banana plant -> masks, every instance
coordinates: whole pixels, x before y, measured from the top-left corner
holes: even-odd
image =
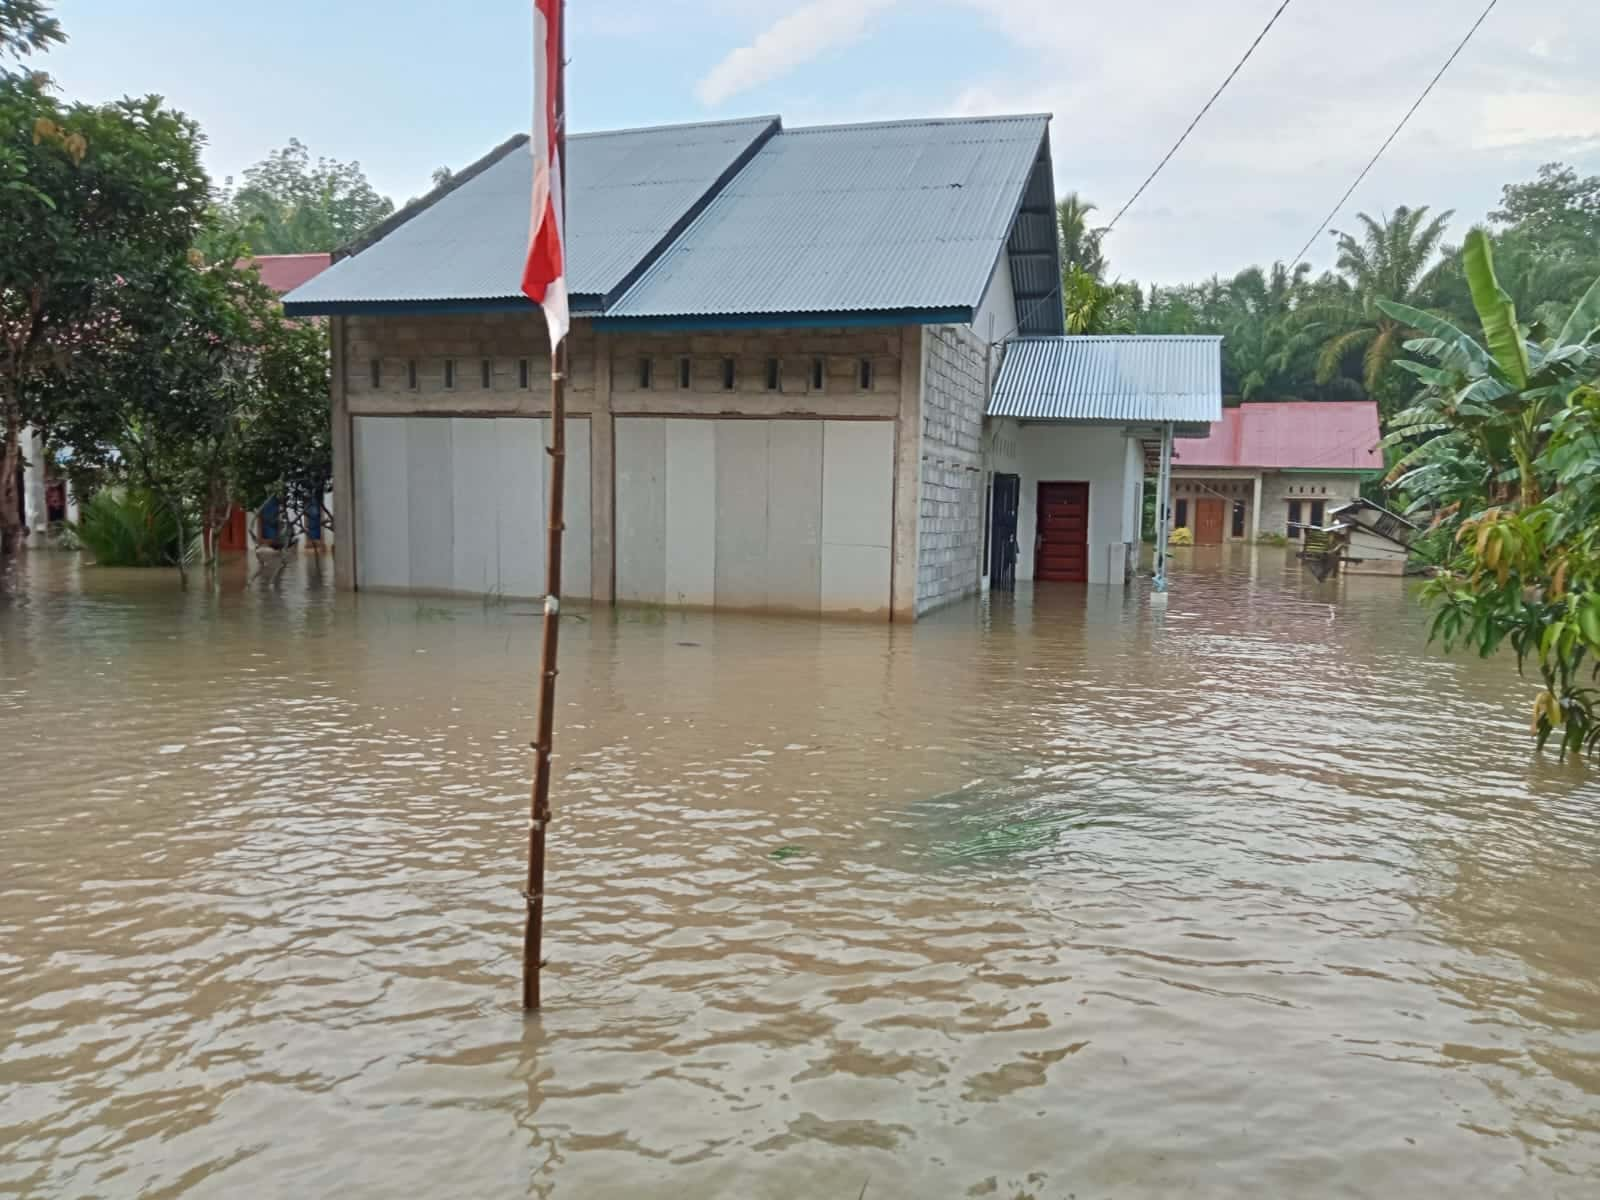
[[[1556,738],[1563,753],[1600,750],[1600,497],[1600,279],[1591,286],[1554,337],[1539,337],[1519,320],[1515,305],[1495,276],[1492,245],[1481,229],[1471,232],[1463,249],[1463,266],[1481,328],[1481,341],[1431,313],[1385,301],[1383,311],[1420,333],[1405,348],[1420,359],[1398,363],[1423,384],[1413,404],[1392,421],[1384,443],[1398,451],[1389,484],[1419,497],[1454,534],[1454,553],[1422,592],[1434,611],[1430,637],[1446,646],[1468,645],[1485,658],[1509,644],[1521,670],[1536,669],[1543,684],[1534,700],[1531,727],[1539,747]]]

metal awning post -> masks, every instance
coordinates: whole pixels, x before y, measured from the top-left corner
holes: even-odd
[[[1170,516],[1171,466],[1174,432],[1173,423],[1163,424],[1158,474],[1156,505],[1156,538],[1153,583],[1153,591],[1164,594],[1168,589],[1167,576],[1168,543]]]

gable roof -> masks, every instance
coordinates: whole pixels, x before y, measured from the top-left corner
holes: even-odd
[[[274,292],[281,296],[318,275],[330,265],[332,258],[330,252],[268,255],[257,255],[242,261],[241,265],[250,265],[255,267],[262,282]]]
[[[1382,471],[1383,467],[1377,406],[1373,401],[1318,402],[1312,401],[1281,401],[1273,402],[1249,402],[1225,410],[1207,438],[1184,443],[1177,452],[1174,466],[1292,470]]]
[[[903,122],[806,128],[779,132],[607,315],[617,317],[674,317],[760,313],[814,314],[975,309],[1005,245],[1041,151],[1049,120],[1035,117]]]
[[[575,314],[635,325],[774,323],[842,317],[969,321],[1002,254],[1007,252],[1024,331],[1060,331],[1060,304],[1036,302],[1041,284],[1052,294],[1059,276],[1053,221],[1053,186],[1045,116],[916,121],[784,130],[778,117],[575,135],[568,142],[569,289]],[[531,157],[526,138],[518,136],[371,232],[332,268],[285,299],[289,315],[526,307],[520,290],[531,190]]]
[[[1202,424],[1222,418],[1221,337],[1180,335],[1081,335],[1020,339],[1008,345],[987,411],[990,416],[1035,420],[1054,420]]]
[[[425,197],[369,233],[323,277],[288,300],[290,314],[345,311],[365,305],[486,301],[528,306],[520,285],[527,248],[533,157],[525,134],[511,139]],[[633,277],[636,264],[696,214],[710,196],[778,126],[777,117],[576,135],[568,140],[568,286],[574,312],[597,311]]]

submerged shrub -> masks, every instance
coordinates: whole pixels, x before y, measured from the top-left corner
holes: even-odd
[[[79,521],[69,527],[93,557],[96,565],[111,567],[151,567],[176,565],[179,543],[178,523],[168,508],[146,492],[135,490],[124,491],[108,488],[97,493],[82,507]]]

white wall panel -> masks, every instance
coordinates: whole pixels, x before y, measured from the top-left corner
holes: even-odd
[[[453,542],[454,537],[451,432],[452,420],[440,418],[405,417],[408,470],[406,508],[409,540],[410,588],[421,591],[447,591],[455,588]]]
[[[591,567],[592,557],[591,536],[592,503],[590,482],[591,464],[590,422],[586,419],[567,419],[564,493],[564,531],[562,562],[562,594],[571,597],[589,597],[592,584]],[[540,452],[545,465],[543,503],[548,506],[550,457]],[[544,437],[548,437],[551,425],[549,420],[540,420],[538,424]],[[544,557],[541,551],[539,562],[543,565]]]
[[[820,584],[823,464],[823,423],[813,420],[782,420],[769,423],[769,487],[766,571],[771,606],[815,612],[820,606]]]
[[[453,550],[453,588],[486,594],[499,592],[499,516],[497,487],[485,485],[496,480],[496,421],[473,418],[451,419]]]
[[[767,574],[768,454],[768,430],[772,422],[764,420],[721,419],[716,422],[716,604],[720,607],[758,609],[768,606]]]
[[[716,426],[713,420],[676,419],[665,422],[665,579],[663,600],[669,604],[707,606],[715,604],[716,539]]]
[[[408,467],[407,420],[359,418],[354,421],[355,502],[360,529],[357,545],[357,582],[361,588],[410,588],[410,577],[407,484]]]
[[[886,613],[890,604],[894,434],[892,422],[709,418],[619,417],[616,422],[616,586],[619,601],[745,608]]]
[[[615,454],[616,592],[619,602],[662,603],[665,595],[666,501],[665,419],[656,417],[616,418],[614,436]]]
[[[526,598],[544,594],[545,515],[543,469],[543,421],[531,419],[503,419],[494,421],[495,457],[492,463],[484,463],[484,483],[493,488],[497,498],[498,526],[499,594]]]
[[[536,597],[544,593],[545,510],[549,465],[543,448],[547,421],[522,418],[357,417],[354,423],[358,538],[358,586]],[[570,596],[587,596],[590,584],[590,446],[587,420],[568,421],[567,501],[563,591]]]

